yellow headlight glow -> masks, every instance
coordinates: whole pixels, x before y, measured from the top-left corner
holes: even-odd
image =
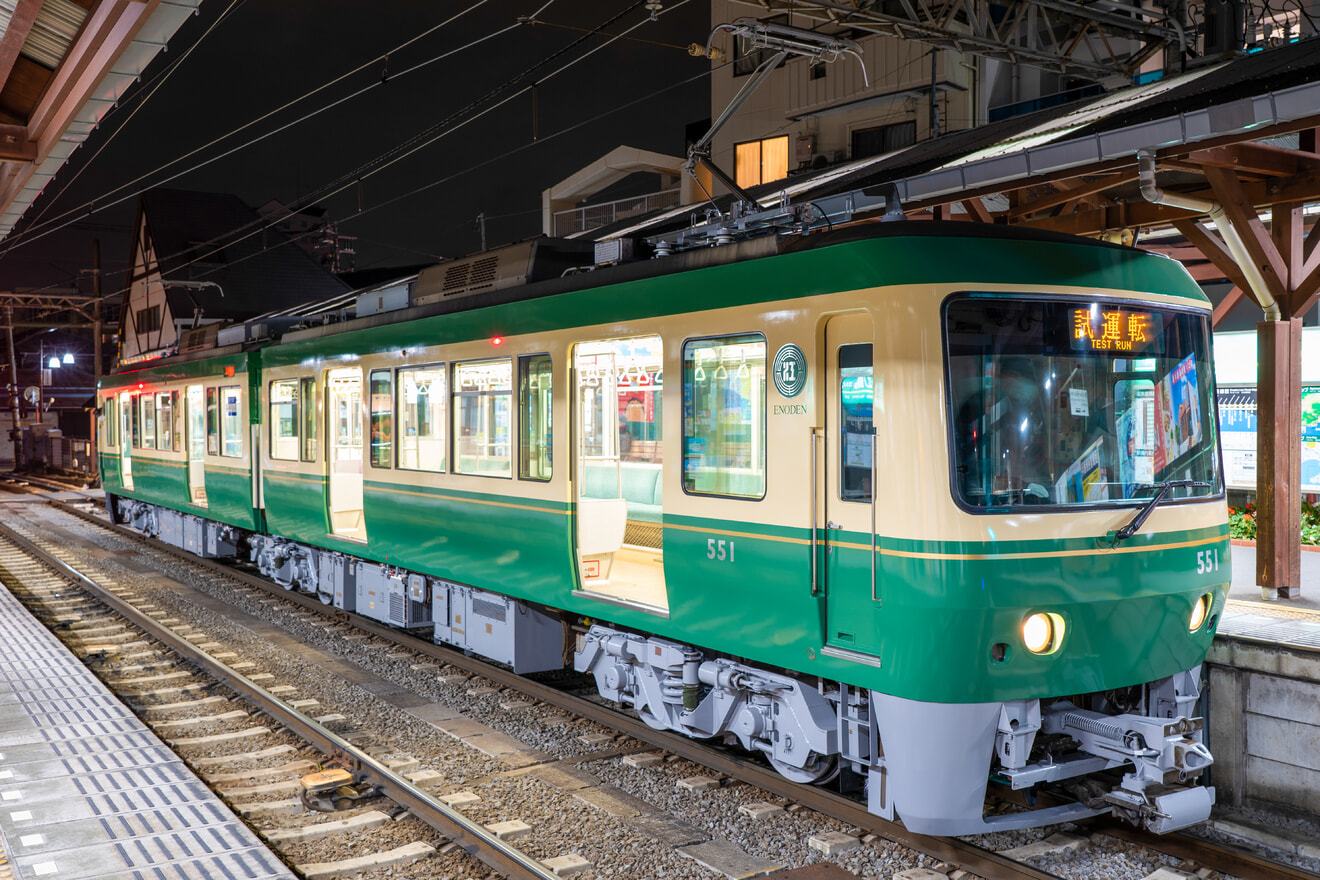
[[[1048,651],[1054,645],[1054,627],[1050,615],[1042,613],[1036,613],[1029,616],[1024,623],[1022,629],[1023,640],[1026,647],[1030,652],[1038,654]]]
[[[1189,622],[1189,631],[1194,632],[1198,630],[1206,620],[1213,601],[1211,594],[1204,594],[1199,597],[1192,610]]]

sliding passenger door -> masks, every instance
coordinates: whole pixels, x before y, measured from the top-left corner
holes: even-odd
[[[122,392],[119,396],[119,416],[120,464],[121,482],[124,489],[131,491],[133,487],[131,452],[133,444],[137,440],[137,436],[133,429],[133,420],[137,412],[137,402],[131,394]]]
[[[204,389],[201,385],[187,386],[185,404],[185,443],[190,499],[194,504],[206,506],[207,502],[205,482],[206,407]]]
[[[663,564],[661,471],[663,465],[662,422],[663,346],[659,336],[582,342],[574,347],[574,447],[576,451],[576,545],[581,590],[592,598],[656,613],[667,613],[668,603]]]
[[[337,536],[363,541],[368,538],[363,513],[363,407],[362,370],[355,368],[328,370],[326,391],[328,491],[327,502],[331,533]]]

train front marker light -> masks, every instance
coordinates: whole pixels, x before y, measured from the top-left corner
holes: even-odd
[[[1212,596],[1209,594],[1202,594],[1197,600],[1192,610],[1189,622],[1189,632],[1195,632],[1200,628],[1207,618],[1212,602]]]
[[[1056,613],[1036,612],[1027,617],[1023,623],[1021,633],[1024,644],[1028,651],[1034,654],[1044,654],[1051,653],[1058,648],[1062,641],[1064,630],[1064,622]]]

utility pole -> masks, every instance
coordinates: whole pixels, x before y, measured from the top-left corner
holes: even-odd
[[[94,239],[93,247],[93,387],[97,396],[97,405],[91,413],[89,436],[89,470],[93,486],[99,478],[98,434],[97,429],[98,419],[97,415],[105,405],[99,398],[99,380],[102,374],[102,299],[100,244],[98,239]]]
[[[5,306],[7,320],[6,325],[10,359],[10,395],[12,411],[12,426],[11,435],[14,459],[13,468],[16,473],[20,470],[22,461],[22,444],[21,415],[18,384],[17,361],[13,337],[13,306]]]

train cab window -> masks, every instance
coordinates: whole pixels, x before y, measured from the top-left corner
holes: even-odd
[[[953,298],[946,307],[953,497],[972,510],[1002,511],[1021,506],[1130,506],[1147,503],[1162,482],[1187,481],[1188,485],[1168,487],[1166,501],[1217,495],[1223,491],[1217,443],[1208,315],[1143,303],[970,295]]]
[[[551,455],[552,375],[552,362],[548,353],[519,357],[519,475],[521,479],[547,481],[551,479],[552,467]]]
[[[454,471],[458,473],[511,478],[511,421],[512,365],[510,359],[497,359],[453,364]]]
[[[842,500],[869,503],[872,497],[873,391],[873,368],[872,343],[843,345],[839,350],[840,388],[840,411],[839,415],[840,439],[839,496]]]
[[[317,438],[317,429],[318,423],[316,401],[316,379],[312,377],[305,377],[300,379],[301,425],[301,459],[305,462],[313,462],[318,459]]]
[[[270,455],[272,459],[293,461],[298,459],[299,399],[299,383],[297,379],[271,381],[269,388],[269,405]]]
[[[206,390],[206,449],[208,455],[219,455],[219,412],[217,388],[209,386]]]
[[[382,468],[390,468],[392,463],[393,421],[393,404],[390,373],[387,369],[370,372],[369,382],[371,446],[370,451],[370,462],[373,467]]]
[[[765,495],[766,379],[766,341],[760,333],[688,340],[683,347],[684,414],[683,423],[683,487],[687,493],[760,500]]]
[[[444,472],[446,468],[446,424],[447,372],[444,364],[399,369],[397,376],[397,399],[398,437],[397,466],[402,469],[436,472]]]
[[[140,436],[142,448],[155,448],[156,440],[156,394],[145,394],[140,396],[139,400],[141,415],[141,429]]]
[[[227,457],[241,457],[243,452],[241,408],[241,386],[223,386],[219,389],[220,399],[220,425],[221,455]]]

